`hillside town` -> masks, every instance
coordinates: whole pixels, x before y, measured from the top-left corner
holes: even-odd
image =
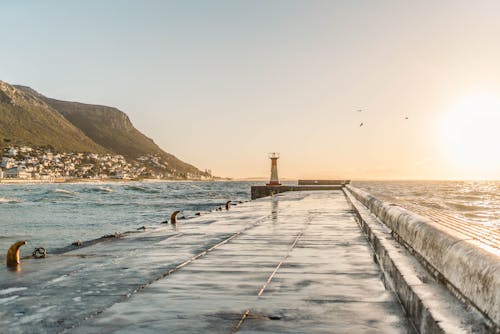
[[[212,177],[206,176],[192,175],[188,173],[176,173],[175,169],[169,168],[168,163],[162,160],[158,155],[146,155],[128,162],[125,157],[121,155],[86,153],[73,153],[55,152],[51,149],[46,147],[12,146],[3,149],[0,165],[0,180],[27,180],[60,181],[76,179],[118,179],[123,180],[146,179],[208,179]],[[209,175],[209,171],[204,172]]]

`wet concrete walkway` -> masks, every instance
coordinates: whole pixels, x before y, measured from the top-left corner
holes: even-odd
[[[218,212],[187,221],[180,221],[176,230],[168,227],[132,235],[126,238],[78,250],[63,256],[54,256],[45,260],[24,261],[22,273],[0,273],[0,327],[7,333],[31,332],[110,333],[208,333],[254,332],[263,333],[413,333],[395,296],[384,288],[377,265],[373,262],[371,250],[355,221],[342,191],[286,193],[272,198],[265,198],[240,205],[227,212]]]
[[[390,292],[386,291],[379,277],[379,270],[373,262],[371,252],[353,217],[342,193],[340,192],[289,194],[266,200],[272,213],[270,218],[226,244],[167,278],[154,283],[125,302],[116,304],[94,319],[85,323],[75,332],[82,333],[116,332],[123,333],[147,333],[168,332],[177,333],[212,332],[327,333],[357,333],[368,332],[391,333],[407,333],[407,325],[399,305]]]

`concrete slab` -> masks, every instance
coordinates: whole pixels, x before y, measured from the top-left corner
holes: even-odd
[[[341,191],[288,193],[235,206],[229,211],[216,212],[189,220],[182,221],[175,227],[168,225],[151,227],[144,231],[60,255],[53,255],[43,260],[24,260],[20,272],[0,270],[0,327],[3,333],[159,333],[227,332],[292,333],[408,333],[413,331],[393,294],[383,287],[378,267],[372,260],[372,252],[356,223],[350,207]]]
[[[155,282],[127,300],[113,305],[98,316],[85,322],[73,331],[77,333],[99,333],[103,331],[114,333],[153,333],[157,332],[190,333],[196,332],[291,333],[406,333],[413,331],[393,294],[383,287],[378,268],[372,259],[371,251],[355,222],[342,192],[328,192],[301,194],[287,194],[263,201],[280,203],[276,217],[247,231],[237,238],[165,279]],[[258,292],[268,282],[260,297]]]

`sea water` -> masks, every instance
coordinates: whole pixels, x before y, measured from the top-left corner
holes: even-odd
[[[0,258],[4,258],[6,251],[11,244],[18,240],[28,240],[28,245],[24,247],[22,255],[28,255],[36,247],[45,247],[48,251],[67,246],[78,239],[82,241],[98,238],[104,235],[134,230],[142,226],[154,227],[169,219],[173,210],[181,210],[180,217],[192,217],[198,212],[207,212],[222,206],[229,200],[237,202],[250,200],[250,186],[255,185],[262,185],[264,182],[122,182],[100,183],[50,184],[0,184]],[[401,204],[410,203],[431,208],[475,224],[481,224],[500,229],[500,182],[423,182],[419,181],[399,182],[353,182],[354,185],[368,191],[381,199]]]
[[[22,255],[28,255],[36,247],[45,247],[48,251],[67,246],[77,240],[83,241],[98,238],[105,235],[135,230],[141,226],[152,227],[157,226],[170,218],[171,213],[176,210],[182,210],[177,218],[192,217],[198,212],[208,212],[224,205],[228,201],[246,201],[250,199],[250,188],[253,182],[109,182],[111,183],[17,184],[0,184],[0,258],[4,258],[7,248],[16,240],[27,240],[28,244],[22,248]]]
[[[472,223],[476,223],[493,227],[500,228],[500,181],[389,181],[377,182],[372,181],[368,182],[354,182],[356,186],[367,191],[379,199],[393,202],[404,207],[407,202],[416,205],[436,210],[459,219]]]

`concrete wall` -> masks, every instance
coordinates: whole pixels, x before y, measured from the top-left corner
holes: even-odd
[[[452,290],[468,302],[472,304],[487,317],[498,326],[500,326],[500,253],[495,253],[482,249],[480,244],[472,239],[460,233],[443,227],[423,217],[408,211],[398,206],[380,201],[368,193],[351,186],[346,186],[347,190],[385,224],[391,229],[397,238],[414,251],[419,259],[426,262],[426,266],[432,270],[434,275],[443,281]]]
[[[280,186],[251,186],[251,200],[269,196],[280,193],[284,192],[293,191],[301,191],[324,190],[340,190],[343,186],[339,185],[327,186]]]
[[[342,185],[349,184],[350,182],[350,180],[298,180],[298,185]]]

